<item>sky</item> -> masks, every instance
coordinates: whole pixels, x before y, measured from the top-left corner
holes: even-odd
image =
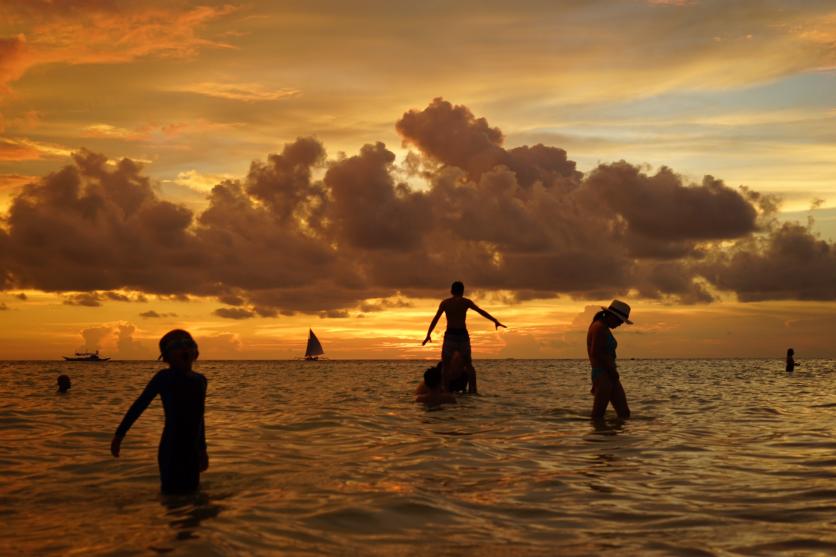
[[[471,314],[474,358],[584,358],[586,329],[595,310],[616,297],[632,305],[635,325],[618,329],[619,357],[781,357],[791,345],[799,359],[836,356],[836,3],[824,2],[667,0],[472,2],[163,2],[0,0],[0,359],[56,359],[76,351],[97,349],[117,359],[155,358],[157,339],[173,327],[193,331],[204,359],[300,358],[311,327],[331,358],[438,358],[444,319],[427,347],[420,346],[428,325],[453,280],[462,280],[474,301],[509,326],[504,331]]]

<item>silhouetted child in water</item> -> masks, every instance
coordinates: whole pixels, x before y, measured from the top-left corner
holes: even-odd
[[[162,337],[159,343],[161,357],[170,367],[157,373],[129,409],[116,431],[111,444],[111,453],[118,458],[122,440],[131,426],[158,393],[162,401],[165,417],[165,424],[158,451],[158,461],[162,492],[167,493],[183,493],[198,489],[200,473],[208,468],[208,456],[206,447],[204,421],[204,409],[207,381],[203,375],[191,369],[199,354],[197,345],[189,333],[183,330],[172,330]]]
[[[57,392],[62,393],[67,393],[71,386],[71,381],[69,375],[63,374],[58,376],[57,380],[58,388]]]
[[[440,364],[427,369],[424,374],[424,379],[416,391],[416,402],[424,403],[431,406],[437,406],[443,403],[456,403],[456,399],[454,395],[444,391],[442,387],[442,375],[441,364]]]
[[[786,372],[791,373],[793,372],[795,367],[794,354],[794,349],[790,347],[787,351],[786,360]]]

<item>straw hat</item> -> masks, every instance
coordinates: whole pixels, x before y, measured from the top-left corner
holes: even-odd
[[[629,324],[634,324],[629,319],[629,315],[631,310],[630,306],[625,302],[618,300],[613,300],[609,306],[605,308],[606,307],[601,306],[602,308],[618,318],[623,322]]]

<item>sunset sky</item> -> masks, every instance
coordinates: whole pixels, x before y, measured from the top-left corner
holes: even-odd
[[[443,318],[431,345],[420,345],[438,303],[456,278],[465,282],[468,295],[510,327],[496,333],[491,323],[471,314],[474,358],[583,357],[585,332],[594,309],[616,297],[631,303],[635,325],[618,329],[619,357],[780,357],[793,345],[797,358],[836,357],[836,5],[833,1],[596,0],[524,2],[188,2],[0,0],[0,359],[54,359],[80,349],[99,349],[115,358],[155,358],[157,339],[171,327],[192,330],[205,358],[300,358],[310,326],[331,358],[435,358],[440,350]]]

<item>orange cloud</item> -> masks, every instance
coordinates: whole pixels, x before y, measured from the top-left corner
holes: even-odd
[[[204,82],[172,88],[176,91],[194,93],[213,97],[246,102],[255,102],[274,101],[297,96],[301,94],[299,90],[289,88],[273,89],[257,83],[242,83],[238,82],[232,83]]]
[[[17,161],[38,160],[47,157],[64,157],[69,156],[73,151],[69,148],[59,145],[34,141],[24,138],[18,139],[4,138],[0,138],[0,161]]]
[[[200,35],[200,30],[209,22],[232,13],[236,8],[230,5],[216,6],[202,6],[184,10],[158,7],[118,7],[98,2],[83,4],[73,3],[74,9],[70,10],[51,2],[27,2],[14,6],[5,6],[6,18],[26,30],[11,38],[0,39],[0,87],[20,78],[28,69],[36,65],[49,63],[94,64],[126,62],[147,56],[184,58],[194,56],[203,48],[234,48],[230,44],[205,38]]]

